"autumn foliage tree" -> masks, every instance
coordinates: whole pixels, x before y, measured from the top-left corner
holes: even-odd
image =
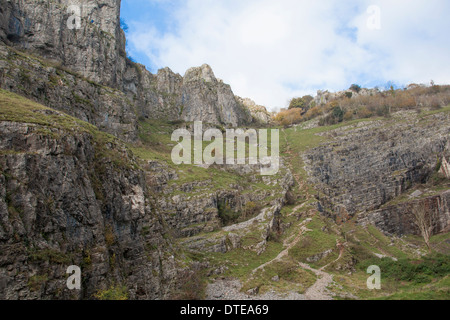
[[[441,86],[437,85],[429,86],[413,84],[404,89],[396,89],[392,88],[385,91],[376,90],[367,94],[362,94],[362,88],[355,84],[343,95],[325,103],[316,105],[312,96],[307,96],[291,99],[289,106],[289,110],[283,110],[275,117],[275,121],[282,125],[287,126],[310,120],[319,117],[321,125],[328,125],[345,121],[375,117],[390,117],[392,113],[407,110],[434,110],[450,105],[450,85]],[[357,91],[361,94],[356,95]]]
[[[288,110],[286,110],[282,111],[276,115],[274,120],[278,123],[286,127],[291,125],[298,124],[303,121],[302,113],[302,109],[296,108]]]

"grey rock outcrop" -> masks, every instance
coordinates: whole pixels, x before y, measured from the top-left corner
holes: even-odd
[[[439,171],[439,172],[447,178],[450,179],[450,165],[448,161],[447,162],[447,157],[444,156],[442,159],[441,167]]]
[[[186,121],[202,121],[214,124],[225,124],[234,127],[250,123],[251,121],[251,116],[243,106],[239,104],[231,89],[231,87],[216,78],[210,66],[205,64],[204,66],[188,69],[183,79],[182,101],[183,107],[182,118]]]
[[[373,89],[361,88],[359,92],[352,90],[347,90],[335,92],[330,92],[327,90],[318,90],[317,93],[312,102],[316,105],[323,105],[335,100],[340,99],[345,97],[349,97],[354,98],[362,96],[370,96],[378,94],[380,91],[377,89]]]
[[[266,125],[272,122],[272,118],[271,114],[267,111],[266,107],[258,105],[252,100],[248,98],[243,98],[237,97],[238,101],[242,104],[249,110],[254,122],[260,124]]]
[[[188,122],[200,121],[211,124],[231,127],[235,127],[251,123],[252,119],[250,112],[235,97],[230,86],[216,78],[210,66],[205,64],[200,67],[189,68],[183,77],[168,68],[161,69],[155,76],[147,71],[143,66],[137,64],[128,69],[124,83],[129,93],[131,87],[136,97],[138,108],[140,115],[146,118],[154,118],[175,121],[180,120]]]

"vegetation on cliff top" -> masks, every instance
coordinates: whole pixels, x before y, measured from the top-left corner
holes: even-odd
[[[112,163],[120,167],[132,168],[136,169],[137,165],[132,160],[131,154],[120,140],[110,134],[100,131],[97,127],[79,119],[47,107],[16,94],[2,89],[0,89],[0,121],[16,122],[37,125],[36,132],[56,139],[62,134],[89,134],[92,138],[97,152],[96,156],[98,160],[104,160]]]
[[[389,117],[393,112],[408,110],[415,110],[419,112],[433,110],[438,110],[450,104],[450,85],[433,85],[429,87],[416,85],[411,85],[406,89],[401,89],[372,92],[364,95],[354,95],[362,90],[361,88],[353,87],[343,95],[339,95],[335,98],[331,98],[326,103],[318,104],[308,96],[301,98],[293,98],[290,103],[289,110],[284,110],[278,113],[275,117],[275,121],[281,125],[288,126],[297,124],[314,119],[319,119],[319,125],[324,126],[352,120],[377,117]]]

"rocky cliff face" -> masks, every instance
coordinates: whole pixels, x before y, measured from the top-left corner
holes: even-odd
[[[17,93],[88,122],[109,133],[128,141],[135,141],[137,137],[137,128],[138,120],[133,101],[122,92],[96,83],[62,66],[58,63],[54,63],[13,49],[5,46],[0,46],[0,87]]]
[[[199,121],[201,119],[206,122],[216,124],[227,124],[235,127],[240,125],[244,125],[250,123],[252,119],[250,113],[237,100],[231,90],[230,86],[217,79],[211,69],[208,65],[203,65],[202,67],[189,69],[186,73],[183,80],[182,100],[183,106],[182,118],[187,121]]]
[[[27,72],[34,67],[27,64],[31,61],[22,61],[20,70],[43,78],[36,85],[32,78],[25,90],[20,90],[19,86],[23,86],[23,77],[17,77],[17,65],[9,66],[14,70],[5,70],[10,76],[8,82],[2,86],[33,98],[51,107],[79,116],[99,127],[104,126],[110,132],[131,141],[136,137],[137,118],[141,116],[168,120],[201,121],[219,125],[236,126],[249,124],[252,120],[248,109],[238,102],[229,86],[216,79],[210,67],[206,65],[188,70],[183,78],[167,68],[160,70],[155,76],[146,70],[144,66],[132,62],[126,57],[124,32],[120,27],[120,0],[93,1],[88,3],[75,4],[67,0],[58,2],[32,1],[13,1],[1,0],[0,23],[0,42],[13,47],[47,59],[45,66],[40,66],[39,72]],[[54,72],[48,69],[48,65],[55,65],[80,77],[83,87],[79,90],[73,90],[73,84],[55,79],[57,85],[49,88],[46,84],[49,77],[55,77]],[[103,96],[93,95],[87,92],[95,91],[102,86],[111,87],[124,93],[120,100],[106,102]],[[84,110],[72,110],[78,107],[86,109],[89,105],[80,106],[66,101],[67,91],[74,91],[80,98],[78,102],[89,101],[96,106],[96,115],[89,114]],[[117,128],[124,124],[129,125],[127,129]],[[116,111],[126,105],[126,110]],[[116,110],[111,114],[110,105]],[[123,119],[114,119],[117,114]],[[73,6],[80,11],[74,13]],[[4,47],[3,52],[10,50]],[[76,18],[80,24],[76,25]]]
[[[252,100],[248,98],[243,98],[237,97],[238,101],[246,107],[250,112],[254,122],[257,123],[265,125],[271,123],[272,119],[272,118],[271,114],[267,111],[266,107],[258,105]]]
[[[317,95],[314,97],[313,101],[315,105],[322,105],[335,100],[347,97],[354,98],[362,96],[372,96],[380,93],[379,89],[371,89],[361,88],[358,92],[349,89],[349,90],[334,92],[330,92],[326,90],[324,91],[321,90],[317,91]]]
[[[130,76],[125,80],[126,91],[136,93],[138,108],[141,116],[148,118],[154,118],[172,120],[180,120],[189,122],[200,121],[211,124],[235,127],[249,124],[253,121],[249,110],[237,100],[229,86],[216,78],[210,66],[205,65],[187,70],[184,77],[174,73],[168,68],[159,70],[157,75],[153,75],[139,65],[134,65],[133,69],[128,70],[126,76]]]
[[[11,1],[1,0],[0,23],[0,39],[5,43],[14,47],[24,49],[46,58],[60,61],[65,66],[96,82],[119,89],[126,67],[125,36],[120,27],[120,0],[83,1],[77,2],[68,0],[56,1],[20,0]]]
[[[375,226],[387,234],[391,235],[400,236],[411,234],[420,236],[421,232],[417,225],[413,212],[416,207],[423,207],[428,218],[431,222],[432,231],[431,234],[437,234],[450,231],[450,191],[446,191],[437,195],[423,198],[418,200],[408,201],[396,205],[392,205],[385,208],[363,214],[358,217],[358,223],[364,226],[371,225]]]
[[[143,172],[138,169],[135,161],[126,148],[117,140],[78,120],[2,92],[0,121],[0,299],[44,299],[48,298],[71,299],[91,299],[97,293],[123,286],[131,299],[154,299],[167,297],[176,280],[176,265],[170,244],[165,238],[166,230],[149,199]],[[71,265],[78,265],[82,270],[82,290],[68,291],[66,284],[66,270]]]
[[[155,75],[126,58],[124,35],[119,22],[120,0],[94,1],[80,5],[80,25],[73,29],[68,23],[74,14],[70,1],[0,1],[0,86],[48,106],[44,107],[1,90],[0,131],[0,285],[0,299],[32,299],[37,298],[90,299],[100,292],[112,293],[123,286],[130,299],[161,299],[169,297],[178,286],[180,266],[176,261],[180,253],[172,249],[173,237],[187,239],[200,234],[220,230],[222,223],[218,206],[223,202],[236,214],[249,202],[265,201],[270,198],[278,204],[268,219],[271,225],[278,225],[274,217],[293,182],[288,172],[266,183],[281,183],[281,187],[267,192],[256,189],[249,192],[235,185],[211,186],[211,180],[182,184],[179,189],[186,195],[174,195],[180,191],[167,184],[178,175],[157,161],[144,164],[145,173],[124,145],[108,133],[128,142],[138,143],[139,122],[147,118],[168,120],[202,121],[219,126],[237,126],[252,123],[250,111],[234,96],[230,86],[217,79],[208,65],[189,69],[183,78],[166,67]],[[66,270],[69,265],[81,266],[83,283],[82,291],[69,291],[66,286]],[[191,245],[197,249],[222,251],[227,235],[221,231],[226,237],[214,240],[211,246],[196,238]]]
[[[417,116],[414,112],[397,114],[391,121],[374,121],[366,123],[362,122],[350,127],[345,127],[326,133],[332,142],[327,143],[306,153],[303,157],[312,181],[320,192],[319,199],[322,206],[322,210],[330,213],[339,221],[344,221],[361,212],[379,209],[384,204],[398,196],[416,184],[425,182],[435,170],[439,158],[442,154],[447,143],[450,132],[448,113],[440,113],[426,117]]]

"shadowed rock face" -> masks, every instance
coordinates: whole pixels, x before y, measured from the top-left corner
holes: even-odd
[[[384,232],[391,235],[401,236],[409,234],[421,235],[414,216],[413,211],[417,206],[422,206],[426,212],[427,217],[432,223],[432,234],[438,234],[442,232],[448,232],[450,229],[450,190],[437,195],[418,200],[403,203],[363,214],[358,218],[358,222],[362,225],[367,225],[372,224]]]
[[[90,134],[69,132],[54,128],[49,135],[40,125],[10,122],[0,122],[0,217],[0,299],[44,299],[48,298],[71,299],[89,299],[99,290],[106,290],[113,284],[125,285],[129,289],[130,299],[149,299],[164,298],[171,288],[162,282],[173,282],[176,273],[174,261],[170,259],[170,248],[163,236],[164,230],[146,197],[145,179],[141,171],[133,169],[133,159],[128,156],[125,148],[119,145],[99,146]],[[82,267],[82,290],[69,291],[66,286],[66,268],[72,264]],[[117,165],[100,155],[108,149],[123,155],[124,165]]]

